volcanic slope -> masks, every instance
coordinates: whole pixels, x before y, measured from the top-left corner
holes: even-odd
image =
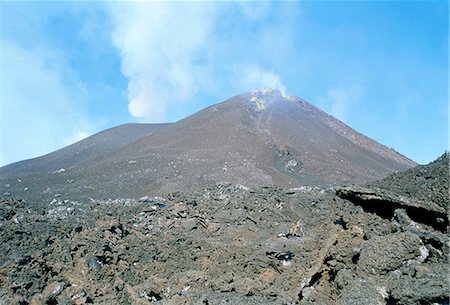
[[[178,122],[159,129],[146,136],[130,141],[94,158],[87,158],[75,165],[72,161],[75,155],[68,150],[60,162],[41,160],[47,164],[28,176],[32,170],[24,171],[29,161],[23,163],[13,172],[1,169],[2,186],[8,184],[11,191],[27,188],[24,198],[43,199],[59,194],[74,199],[85,197],[101,198],[136,197],[186,190],[212,183],[235,183],[249,186],[266,185],[289,187],[304,185],[322,185],[351,182],[365,182],[385,177],[392,172],[409,168],[416,165],[413,161],[355,131],[336,119],[297,97],[284,97],[278,90],[261,89],[236,96],[224,102],[207,108]],[[66,170],[57,172],[61,167]]]
[[[63,168],[71,168],[85,162],[103,158],[120,147],[130,144],[146,136],[150,135],[155,131],[170,124],[136,124],[130,123],[111,128],[98,133],[59,150],[40,157],[17,162],[0,168],[0,175],[4,176],[15,175],[25,175],[35,173],[46,173]]]

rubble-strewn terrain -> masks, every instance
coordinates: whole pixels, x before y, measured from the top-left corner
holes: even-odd
[[[20,194],[11,194],[0,199],[0,304],[290,304],[448,304],[448,197],[449,155],[445,154],[434,163],[391,176],[373,186],[349,186],[336,188],[302,187],[286,189],[225,184],[214,185],[187,192],[135,199],[93,200],[79,201],[69,198],[58,197],[47,203],[26,202],[17,198]]]

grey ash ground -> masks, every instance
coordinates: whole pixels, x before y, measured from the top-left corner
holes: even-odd
[[[342,304],[448,304],[448,246],[448,198],[449,156],[447,152],[435,162],[393,175],[371,185],[321,188],[312,186],[292,188],[258,187],[230,184],[216,184],[187,191],[164,194],[156,198],[100,200],[77,200],[57,197],[49,202],[19,201],[14,193],[0,199],[0,304]]]

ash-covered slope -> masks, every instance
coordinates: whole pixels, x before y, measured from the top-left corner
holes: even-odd
[[[80,141],[61,149],[43,156],[10,164],[0,168],[0,173],[1,177],[26,175],[36,173],[45,174],[62,168],[67,169],[78,165],[85,162],[103,158],[115,150],[121,147],[134,142],[146,136],[151,135],[154,131],[171,124],[124,124],[100,132]]]
[[[344,124],[297,97],[283,97],[279,90],[262,89],[236,96],[220,104],[214,105],[180,121],[158,130],[149,135],[111,150],[95,158],[91,158],[78,163],[56,164],[50,160],[39,174],[21,178],[22,172],[16,171],[16,175],[2,175],[3,184],[9,184],[12,190],[28,189],[24,196],[44,198],[59,194],[75,199],[81,196],[98,198],[137,197],[149,194],[159,194],[201,186],[210,183],[237,183],[250,186],[271,185],[290,187],[301,185],[319,185],[350,182],[364,182],[382,178],[394,171],[406,169],[415,165],[413,161],[353,130]],[[65,158],[71,161],[72,154],[66,154]],[[53,173],[63,167],[65,172]]]

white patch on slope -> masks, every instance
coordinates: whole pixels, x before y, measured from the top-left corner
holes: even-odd
[[[265,87],[260,89],[251,91],[250,93],[251,95],[250,102],[254,103],[256,107],[256,111],[258,112],[262,111],[266,109],[266,103],[270,101],[270,97],[273,95],[277,95],[279,94],[283,99],[284,97],[283,92],[277,89],[273,89],[269,87]]]
[[[427,259],[429,255],[429,250],[425,247],[427,246],[422,245],[419,247],[420,255],[418,257],[418,261],[422,263]]]
[[[255,90],[251,91],[251,95],[254,96],[268,95],[273,93],[275,92],[279,92],[283,98],[284,96],[283,91],[280,89],[274,89],[269,87],[265,87]]]
[[[264,110],[265,108],[265,101],[261,99],[259,99],[255,96],[253,96],[250,98],[250,102],[253,102],[256,106],[256,111],[259,112]]]

